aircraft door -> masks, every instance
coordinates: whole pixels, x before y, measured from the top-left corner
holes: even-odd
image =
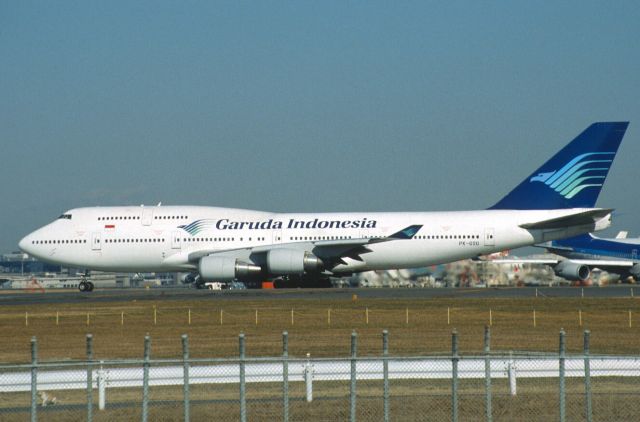
[[[172,249],[181,249],[181,241],[180,232],[177,231],[172,233]]]
[[[98,251],[101,250],[101,233],[99,232],[93,232],[92,235],[92,250]]]
[[[485,228],[484,235],[484,245],[487,246],[495,246],[495,238],[494,228]]]
[[[152,223],[153,214],[153,210],[148,208],[142,208],[142,214],[141,221],[142,225],[147,226],[151,225]]]
[[[272,243],[275,244],[282,243],[282,230],[273,230],[272,233]]]

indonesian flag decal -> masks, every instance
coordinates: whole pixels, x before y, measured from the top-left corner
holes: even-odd
[[[104,226],[105,228],[105,229],[109,230],[113,230],[115,229],[115,225],[113,224],[108,224]]]

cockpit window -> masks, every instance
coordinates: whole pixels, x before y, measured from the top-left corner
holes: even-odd
[[[62,214],[62,216],[61,214],[59,218],[58,216],[58,219],[66,219],[71,220],[72,216],[71,214]]]

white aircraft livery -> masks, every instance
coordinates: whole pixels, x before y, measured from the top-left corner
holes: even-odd
[[[486,210],[446,212],[279,213],[203,206],[139,206],[79,208],[66,211],[56,220],[24,237],[18,245],[22,251],[43,261],[81,269],[123,272],[192,272],[191,280],[200,283],[211,281],[295,279],[304,280],[343,276],[362,271],[428,266],[574,236],[607,228],[611,223],[611,209],[594,208],[597,199],[629,122],[600,122],[590,126],[495,205]],[[88,280],[79,284],[80,291],[93,290],[93,284]]]

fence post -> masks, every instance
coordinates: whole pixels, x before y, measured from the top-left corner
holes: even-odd
[[[509,354],[508,371],[508,377],[510,396],[517,396],[517,379],[516,374],[515,363],[513,359],[513,353],[511,350]]]
[[[580,308],[578,313],[579,319],[579,326],[582,327],[582,313]]]
[[[313,366],[310,361],[310,353],[306,353],[307,361],[304,366],[304,378],[305,382],[306,400],[307,402],[311,402],[313,399]]]
[[[561,422],[565,422],[566,418],[565,399],[565,347],[566,349],[565,340],[565,330],[561,328],[559,336],[559,413]]]
[[[455,328],[452,333],[452,397],[451,401],[452,411],[452,422],[458,422],[458,359],[458,334]]]
[[[351,335],[351,372],[350,395],[350,422],[356,422],[356,367],[357,345],[357,334],[354,330]]]
[[[92,367],[93,355],[93,338],[91,334],[87,334],[86,337],[87,368],[87,421],[92,422],[93,398],[93,371]]]
[[[240,395],[240,418],[241,422],[246,422],[247,418],[246,404],[245,367],[245,337],[243,332],[239,336],[239,354],[240,362],[239,360],[240,383],[239,387],[240,389],[239,393]]]
[[[484,338],[485,369],[485,408],[486,418],[487,422],[492,422],[492,407],[491,374],[490,343],[490,328],[485,325]]]
[[[283,418],[284,422],[288,422],[289,416],[289,396],[288,373],[288,332],[284,331],[282,335],[283,341]]]
[[[384,421],[389,422],[390,418],[389,411],[389,373],[388,350],[388,331],[383,329],[383,395],[383,407]]]
[[[37,422],[37,365],[38,361],[37,356],[37,339],[34,335],[31,339],[31,422]]]
[[[584,374],[585,382],[585,394],[586,416],[587,422],[592,422],[592,396],[590,378],[590,331],[585,329],[584,334],[584,366],[585,376]]]
[[[106,401],[106,383],[104,371],[102,365],[104,361],[100,361],[100,368],[98,371],[98,377],[97,381],[98,385],[99,405],[99,410],[104,410]]]
[[[184,407],[184,421],[189,422],[190,418],[190,408],[189,371],[189,348],[188,335],[184,334],[182,336],[183,364],[183,385]]]
[[[144,338],[143,375],[143,387],[142,410],[142,422],[147,422],[148,418],[149,384],[150,353],[150,337],[147,333]]]

